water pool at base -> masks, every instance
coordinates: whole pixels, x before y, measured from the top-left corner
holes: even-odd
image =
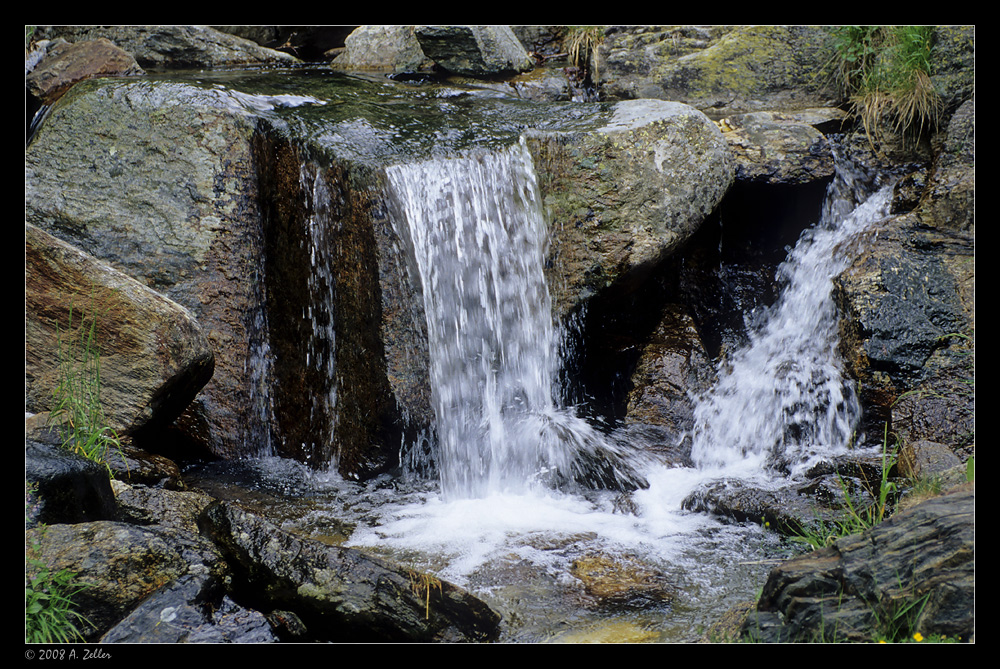
[[[347,482],[335,474],[316,472],[296,462],[275,457],[252,461],[216,463],[191,469],[184,474],[190,486],[244,506],[289,531],[330,544],[352,546],[415,570],[427,572],[468,589],[503,616],[499,642],[696,642],[733,608],[755,600],[770,568],[794,550],[774,534],[754,524],[727,524],[704,514],[681,511],[679,502],[688,491],[711,474],[691,469],[652,468],[647,472],[650,488],[633,493],[631,512],[616,511],[616,496],[609,493],[578,495],[560,493],[505,495],[447,501],[438,493],[436,483],[389,476],[365,483]],[[593,559],[622,568],[626,580],[637,578],[648,590],[621,597],[594,595],[574,573],[574,566]]]

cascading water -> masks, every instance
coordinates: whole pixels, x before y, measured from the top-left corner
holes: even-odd
[[[844,378],[838,352],[838,317],[832,297],[833,279],[849,264],[848,241],[888,214],[892,188],[886,185],[868,198],[870,179],[863,171],[838,161],[837,175],[830,186],[819,225],[807,230],[779,269],[778,279],[784,286],[778,301],[751,323],[749,343],[729,357],[715,387],[696,405],[692,457],[701,468],[728,467],[753,475],[767,469],[796,472],[806,467],[815,456],[831,456],[843,450],[851,439],[861,411],[850,381]]]
[[[580,469],[580,451],[608,450],[594,431],[569,411],[555,406],[553,386],[557,371],[558,332],[553,323],[551,301],[543,272],[547,235],[536,177],[528,150],[521,144],[504,151],[481,153],[468,157],[394,166],[386,171],[400,210],[396,224],[401,238],[408,241],[421,283],[428,330],[432,400],[437,419],[438,467],[445,497],[482,497],[492,493],[525,491],[534,484],[554,476],[572,478]]]
[[[307,224],[307,237],[304,241],[308,246],[309,261],[311,269],[308,276],[308,289],[315,297],[315,303],[304,308],[303,320],[310,324],[310,337],[306,343],[305,362],[307,369],[315,370],[326,382],[325,392],[316,392],[312,399],[310,422],[316,421],[318,413],[329,423],[328,434],[335,434],[337,419],[337,393],[339,381],[337,377],[336,356],[337,346],[335,321],[336,283],[329,251],[338,232],[336,217],[331,214],[331,197],[328,184],[321,171],[314,165],[303,164],[300,169],[300,182],[306,198]],[[329,467],[336,467],[337,451],[333,451]]]
[[[715,389],[697,401],[692,467],[636,462],[649,486],[621,496],[619,486],[562,485],[596,470],[615,469],[620,449],[558,401],[559,335],[543,273],[547,243],[538,186],[526,148],[516,147],[387,168],[392,214],[422,297],[428,328],[437,480],[386,474],[356,481],[279,456],[204,464],[235,473],[238,487],[253,491],[240,500],[291,532],[388,556],[399,564],[467,587],[504,614],[503,641],[547,640],[603,623],[635,622],[643,640],[690,641],[735,604],[753,597],[782,547],[774,532],[681,509],[691,491],[724,475],[771,479],[846,448],[857,420],[857,401],[837,358],[837,318],[830,296],[831,280],[845,265],[851,237],[887,213],[888,188],[868,198],[859,174],[840,168],[819,226],[805,233],[779,273],[785,288],[776,306],[753,316],[747,348],[731,353]],[[527,126],[543,133],[618,131],[606,118],[613,105],[537,104],[489,89],[344,77],[324,67],[300,81],[298,68],[266,75],[199,72],[197,86],[183,85],[184,95],[238,103],[238,128],[253,128],[255,152],[249,161],[237,146],[219,174],[234,183],[244,174],[256,178],[252,188],[228,189],[217,205],[235,207],[232,233],[250,235],[257,208],[264,226],[256,256],[265,266],[245,279],[255,287],[249,302],[263,305],[245,324],[252,332],[247,374],[251,404],[247,445],[260,444],[262,453],[288,453],[282,440],[296,428],[324,464],[339,442],[333,432],[372,407],[355,392],[349,355],[377,361],[378,347],[357,346],[351,335],[369,328],[377,341],[379,297],[346,310],[361,285],[377,290],[384,231],[378,224],[371,254],[354,254],[353,223],[369,238],[383,203],[371,177],[386,166],[428,155],[503,144]],[[673,596],[607,606],[591,597],[574,566],[596,556],[592,563],[617,567],[638,564],[663,577]],[[171,93],[180,82],[144,83],[116,83],[107,96],[133,105]],[[253,95],[235,91],[295,91],[301,84],[311,95]],[[326,167],[305,164],[297,174],[295,161],[309,154]],[[243,198],[260,188],[256,204]],[[351,318],[369,319],[357,329]]]
[[[629,621],[665,640],[692,640],[692,627],[708,624],[759,587],[769,567],[764,559],[781,550],[776,537],[755,526],[726,525],[705,514],[683,512],[682,501],[697,487],[722,475],[773,480],[776,473],[803,468],[812,456],[830,455],[846,447],[858,416],[851,384],[843,379],[837,355],[837,316],[831,298],[832,278],[845,266],[851,238],[888,213],[888,187],[866,199],[862,175],[840,166],[819,224],[804,233],[778,272],[785,287],[776,305],[754,316],[747,347],[730,355],[716,387],[697,402],[691,468],[644,464],[641,472],[649,486],[631,493],[628,513],[621,513],[615,494],[592,490],[582,495],[557,484],[576,478],[595,460],[607,463],[619,448],[558,401],[559,334],[543,272],[547,241],[539,191],[527,148],[520,144],[509,149],[394,166],[386,169],[393,222],[421,288],[427,324],[439,487],[427,479],[372,481],[361,487],[311,472],[315,486],[333,491],[328,506],[313,504],[298,526],[328,534],[330,525],[350,524],[348,544],[387,555],[471,589],[504,614],[510,640],[554,639],[559,628],[576,629],[603,624],[613,614],[580,606],[580,582],[570,575],[577,561],[596,555],[638,561],[665,575],[680,593],[676,601],[629,613]],[[312,211],[321,212],[322,188],[311,188]],[[336,395],[321,398],[335,410]]]

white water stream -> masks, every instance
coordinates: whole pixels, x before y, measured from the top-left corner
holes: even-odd
[[[874,222],[888,216],[892,187],[887,185],[868,198],[865,174],[843,163],[830,187],[819,224],[805,231],[777,272],[783,287],[777,303],[753,319],[748,344],[728,357],[715,387],[697,403],[692,458],[701,469],[726,468],[729,474],[755,476],[769,469],[801,472],[816,460],[843,452],[850,442],[861,411],[851,383],[843,377],[838,347],[838,315],[832,296],[833,280],[851,261],[849,242]]]

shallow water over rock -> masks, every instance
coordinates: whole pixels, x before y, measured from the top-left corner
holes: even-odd
[[[707,515],[680,511],[680,495],[701,477],[696,471],[657,469],[649,472],[650,488],[632,494],[634,513],[616,511],[616,495],[606,492],[584,496],[554,492],[447,501],[440,495],[436,482],[388,475],[362,485],[276,457],[255,461],[216,464],[185,472],[189,484],[269,517],[284,529],[330,543],[357,547],[467,588],[503,616],[500,641],[519,642],[639,641],[648,642],[692,642],[731,608],[754,598],[769,569],[791,551],[776,536],[755,525],[725,524]],[[589,581],[581,571],[587,565],[602,565],[609,576]]]

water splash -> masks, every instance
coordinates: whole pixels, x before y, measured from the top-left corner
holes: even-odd
[[[754,322],[748,344],[727,358],[717,384],[696,406],[692,458],[701,468],[734,467],[751,475],[768,470],[793,473],[807,467],[814,457],[829,456],[847,448],[861,413],[852,383],[843,377],[838,347],[838,316],[832,297],[833,279],[848,266],[847,242],[875,222],[888,215],[892,189],[887,185],[868,197],[870,180],[864,171],[838,162],[838,172],[829,189],[819,225],[805,231],[778,271],[778,280],[785,286],[777,302]]]
[[[390,167],[386,174],[398,203],[397,230],[413,257],[422,288],[428,331],[432,401],[437,420],[438,463],[443,495],[453,498],[481,497],[500,492],[517,493],[539,484],[562,480],[618,478],[626,468],[614,452],[586,422],[555,404],[554,383],[557,375],[559,334],[553,321],[551,301],[543,271],[548,237],[541,207],[541,198],[530,155],[523,143],[506,150]]]

